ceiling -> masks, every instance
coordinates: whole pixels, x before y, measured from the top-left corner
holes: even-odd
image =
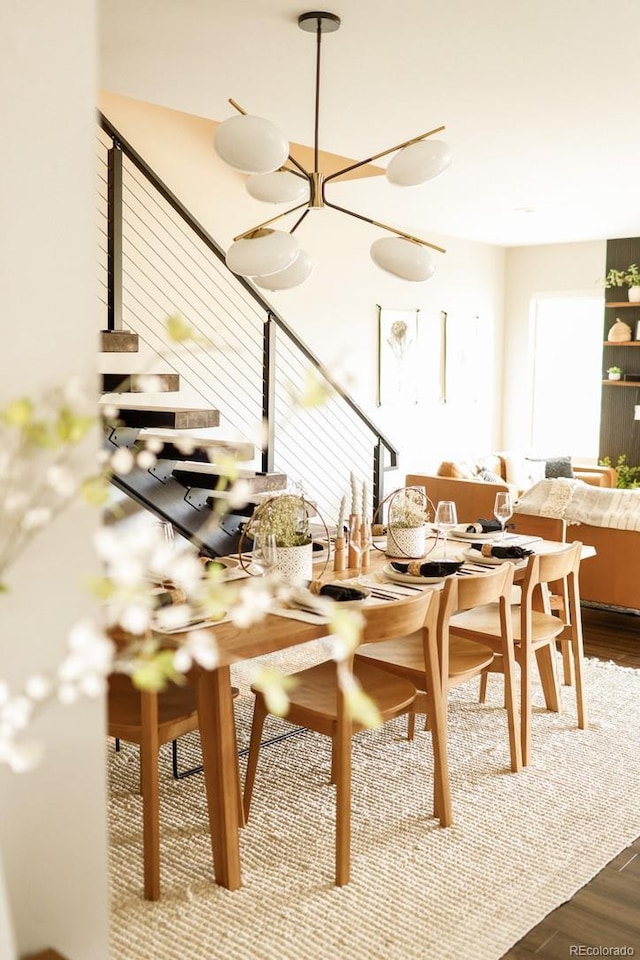
[[[358,160],[442,124],[454,158],[448,171],[429,185],[401,190],[378,178],[334,185],[332,200],[426,238],[437,233],[506,246],[571,242],[640,235],[640,125],[636,120],[640,65],[640,3],[636,0],[483,0],[332,0],[326,9],[342,18],[341,30],[323,37],[320,115],[320,147]],[[226,101],[231,96],[249,112],[272,119],[291,141],[312,144],[316,37],[297,28],[297,15],[314,8],[289,0],[100,0],[100,85],[108,90],[219,121],[236,114]]]

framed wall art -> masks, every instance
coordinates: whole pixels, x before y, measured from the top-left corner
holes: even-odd
[[[384,308],[378,305],[379,330],[378,347],[378,366],[377,405],[400,404],[416,404],[418,400],[418,321],[419,309],[411,310],[400,310]]]

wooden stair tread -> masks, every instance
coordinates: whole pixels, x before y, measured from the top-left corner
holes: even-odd
[[[130,331],[122,330],[102,330],[100,333],[100,351],[110,353],[129,353],[138,352],[139,348],[139,338],[137,334]]]
[[[180,447],[176,447],[176,438],[175,433],[156,429],[146,429],[141,432],[139,437],[140,441],[153,440],[160,440],[166,445],[160,456],[166,459],[175,459],[191,462],[199,462],[191,459],[196,454],[202,457],[201,465],[205,465],[211,462],[210,457],[215,459],[216,451],[225,456],[234,456],[236,460],[244,462],[252,461],[257,453],[253,444],[241,441],[185,436],[180,437]]]
[[[153,392],[177,392],[180,388],[180,376],[176,373],[132,373],[127,374],[115,373],[105,373],[101,374],[102,384],[102,391],[106,393],[144,393],[149,392],[150,378],[153,378]]]
[[[124,405],[117,405],[118,411],[116,419],[121,425],[129,427],[162,427],[176,430],[199,429],[219,426],[220,420],[220,412],[212,409],[157,407],[146,407],[142,405],[128,403]]]
[[[174,469],[173,474],[179,482],[187,486],[213,491],[221,474],[219,467],[212,463],[202,463],[190,461],[183,461]],[[284,489],[288,483],[286,474],[274,473],[262,474],[249,471],[239,471],[239,478],[247,483],[251,493],[259,493]]]

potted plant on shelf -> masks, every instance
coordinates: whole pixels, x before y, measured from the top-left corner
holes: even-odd
[[[607,371],[608,379],[613,381],[620,380],[622,375],[622,369],[618,366],[611,366]]]
[[[605,288],[628,286],[628,302],[640,303],[640,271],[636,264],[632,264],[625,270],[618,270],[612,267],[605,277],[604,284]]]
[[[309,515],[311,504],[300,494],[288,492],[270,496],[258,505],[247,526],[246,534],[254,539],[270,535],[275,537],[277,555],[274,568],[284,582],[290,584],[312,579],[312,540],[309,528]]]
[[[386,555],[396,557],[422,558],[425,554],[425,546],[428,516],[428,501],[424,487],[404,487],[394,492],[389,499]]]

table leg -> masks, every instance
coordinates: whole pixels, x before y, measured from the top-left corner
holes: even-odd
[[[199,721],[215,877],[217,883],[231,890],[241,887],[241,877],[238,830],[239,824],[238,798],[240,788],[235,726],[229,668],[222,667],[212,671],[201,671],[197,685]]]

